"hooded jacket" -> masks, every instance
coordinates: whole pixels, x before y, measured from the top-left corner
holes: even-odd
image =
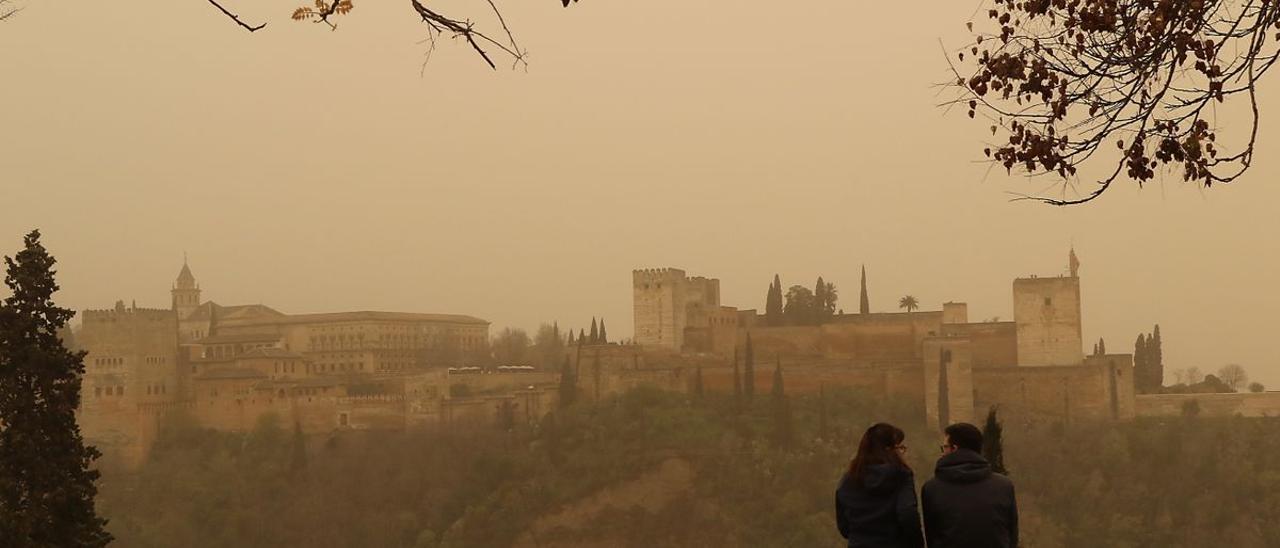
[[[923,505],[925,533],[930,548],[1016,548],[1018,544],[1018,518],[1014,486],[1006,476],[992,472],[990,465],[982,455],[968,449],[959,449],[940,458],[935,469],[935,477],[924,484],[921,496]]]
[[[911,471],[896,465],[888,464],[868,466],[863,483],[856,481],[846,474],[842,479],[836,493],[836,514],[838,531],[848,541],[849,548],[919,548],[923,546],[923,540],[914,481]]]

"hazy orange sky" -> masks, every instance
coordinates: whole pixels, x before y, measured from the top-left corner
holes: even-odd
[[[1110,352],[1131,351],[1136,334],[1161,323],[1167,370],[1239,362],[1258,379],[1280,389],[1280,349],[1268,333],[1280,312],[1277,189],[1280,94],[1264,89],[1261,152],[1254,172],[1234,185],[1205,191],[1170,178],[1141,191],[1127,182],[1090,206],[1064,209],[1008,200],[1008,191],[1038,192],[1049,185],[988,171],[980,159],[985,127],[956,110],[944,116],[934,84],[948,79],[939,39],[958,44],[976,3],[937,1],[905,21],[902,4],[819,1],[784,6],[771,2],[588,1],[563,9],[555,0],[504,2],[506,18],[531,54],[529,71],[491,70],[461,44],[445,41],[421,74],[425,32],[405,1],[359,0],[337,30],[287,20],[296,2],[227,0],[228,7],[267,29],[250,36],[201,0],[140,0],[124,3],[21,0],[26,10],[0,25],[0,250],[12,255],[26,230],[39,226],[60,262],[61,303],[77,309],[109,307],[117,298],[161,308],[186,251],[207,298],[226,304],[262,302],[286,312],[368,309],[464,313],[531,330],[544,320],[579,328],[604,315],[614,338],[631,336],[630,270],[668,265],[721,279],[725,304],[761,308],[772,275],[810,287],[819,274],[841,288],[844,308],[856,308],[858,267],[867,264],[873,310],[895,310],[898,297],[910,293],[929,310],[948,300],[968,301],[972,320],[1011,315],[1011,278],[1062,273],[1073,241],[1082,262],[1085,339],[1106,338]],[[444,13],[484,15],[483,2],[455,0],[437,4]],[[1247,129],[1245,119],[1224,119],[1224,132]]]

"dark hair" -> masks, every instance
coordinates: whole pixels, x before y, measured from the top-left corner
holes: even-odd
[[[981,452],[983,445],[983,434],[977,427],[972,424],[966,423],[958,423],[948,426],[944,431],[950,444],[959,448],[971,450],[977,452]]]
[[[851,462],[848,473],[850,479],[862,485],[867,470],[871,465],[886,464],[893,464],[910,471],[910,468],[894,448],[905,440],[905,433],[900,429],[888,423],[877,423],[867,429],[860,441],[857,454]]]

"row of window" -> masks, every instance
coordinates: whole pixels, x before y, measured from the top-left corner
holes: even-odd
[[[102,397],[105,392],[105,396],[123,396],[125,391],[124,386],[116,385],[118,386],[113,386],[99,387],[95,387],[94,392],[94,397]]]
[[[93,362],[95,366],[116,366],[123,365],[124,361],[124,358],[119,358],[101,357],[99,358],[95,358]]]
[[[146,388],[146,393],[149,395],[159,395],[167,393],[166,385],[162,384],[157,385],[148,385]]]

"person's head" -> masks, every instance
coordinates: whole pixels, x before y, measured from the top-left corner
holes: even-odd
[[[945,438],[942,448],[943,454],[949,454],[959,449],[966,449],[977,452],[981,452],[983,444],[983,433],[975,426],[968,423],[956,423],[945,428],[944,432]]]
[[[888,423],[877,423],[867,429],[860,441],[857,454],[850,463],[849,474],[851,478],[859,482],[864,480],[867,469],[871,466],[881,464],[894,464],[905,469],[910,470],[904,459],[907,448],[905,444],[905,433],[900,429]]]

